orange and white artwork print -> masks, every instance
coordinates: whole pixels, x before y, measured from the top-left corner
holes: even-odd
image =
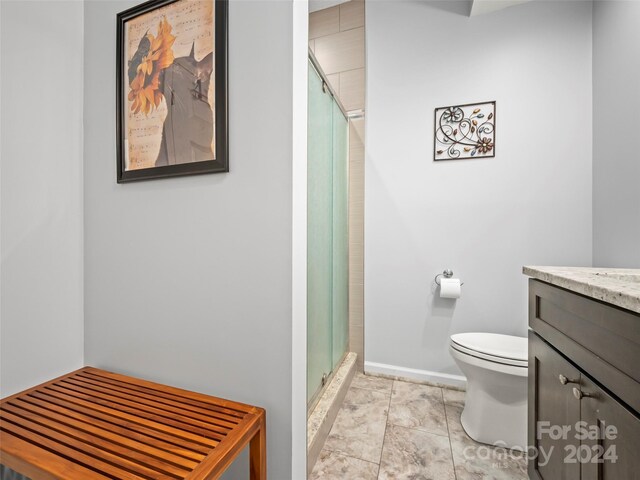
[[[123,101],[124,170],[128,171],[212,160],[216,160],[215,128],[215,0],[178,0],[128,20],[124,25],[124,62],[122,70]]]

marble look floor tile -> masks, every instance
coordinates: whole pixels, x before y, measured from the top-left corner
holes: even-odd
[[[422,430],[430,433],[447,436],[448,434],[442,391],[439,387],[396,381],[393,386],[389,413],[388,422],[395,425]]]
[[[324,445],[325,449],[333,451],[359,459],[375,463],[379,463],[385,431],[388,409],[388,405],[378,402],[360,405],[352,404],[344,404],[341,408]]]
[[[448,405],[456,406],[462,408],[464,405],[466,392],[462,391],[454,390],[443,388],[442,391],[443,391],[444,403]]]
[[[351,385],[355,387],[362,388],[384,392],[390,394],[393,383],[393,380],[388,379],[384,378],[367,375],[357,372],[354,377],[352,381]]]
[[[445,409],[449,434],[451,440],[467,441],[478,445],[479,443],[470,438],[464,429],[461,423],[461,415],[463,410],[462,406],[453,405],[449,404],[445,404]]]
[[[371,404],[380,405],[386,408],[389,404],[389,396],[384,392],[356,387],[352,385],[348,391],[343,402],[343,405],[364,405]]]
[[[524,480],[528,478],[527,473],[526,456],[520,452],[513,451],[502,448],[486,445],[475,441],[468,436],[461,425],[460,418],[462,407],[451,405],[445,405],[450,434],[451,444],[457,480]]]
[[[379,468],[378,464],[358,459],[325,449],[321,453],[308,480],[376,480],[378,475]]]
[[[457,480],[528,480],[526,460],[522,453],[476,443],[471,440],[467,441],[451,439],[451,445]]]
[[[422,431],[389,424],[386,432],[380,467],[379,480],[426,480],[430,479],[439,480],[454,480],[455,476],[449,441],[448,437],[432,434]]]

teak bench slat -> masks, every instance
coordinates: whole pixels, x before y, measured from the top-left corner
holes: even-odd
[[[96,424],[100,422],[103,427],[112,429],[119,428],[130,431],[138,438],[143,438],[148,443],[156,440],[164,442],[170,446],[170,451],[199,461],[206,455],[210,447],[193,442],[186,438],[182,438],[178,439],[179,443],[171,443],[177,440],[175,435],[171,435],[118,417],[114,417],[103,413],[99,411],[94,410],[62,400],[35,393],[27,398],[19,400],[37,405],[63,413],[79,419],[84,418]]]
[[[86,367],[1,400],[0,405],[0,463],[35,480],[78,480],[153,480],[158,479],[217,480],[246,445],[250,445],[250,480],[266,480],[266,413],[260,408],[163,385],[90,367]]]
[[[158,412],[163,415],[171,415],[175,418],[180,417],[212,424],[216,427],[216,430],[226,432],[225,430],[232,429],[238,423],[232,423],[204,415],[184,409],[178,406],[167,406],[166,404],[144,398],[139,397],[99,386],[93,383],[87,383],[79,381],[75,380],[68,380],[66,383],[94,392],[98,392],[98,395],[105,398],[118,399],[123,399],[125,404],[130,405],[134,402],[145,406],[151,406],[147,410]]]
[[[73,433],[74,429],[82,435],[89,434],[96,441],[106,440],[114,443],[117,447],[124,447],[133,452],[147,453],[153,457],[165,459],[172,464],[191,470],[197,465],[197,461],[190,460],[179,455],[172,453],[171,449],[163,449],[152,443],[144,443],[128,436],[125,430],[116,428],[112,425],[105,424],[98,426],[53,412],[15,399],[11,405],[5,405],[4,410],[29,419],[38,420],[47,425]],[[201,460],[205,456],[199,456]]]

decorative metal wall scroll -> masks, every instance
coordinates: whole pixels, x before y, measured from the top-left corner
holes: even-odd
[[[436,108],[435,113],[434,161],[491,157],[495,157],[495,119],[496,101],[488,102]]]

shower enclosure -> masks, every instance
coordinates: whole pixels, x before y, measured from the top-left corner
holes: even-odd
[[[311,407],[331,374],[344,357],[348,345],[348,117],[311,51],[309,57],[308,113],[308,300],[307,313],[308,335],[307,400]]]

